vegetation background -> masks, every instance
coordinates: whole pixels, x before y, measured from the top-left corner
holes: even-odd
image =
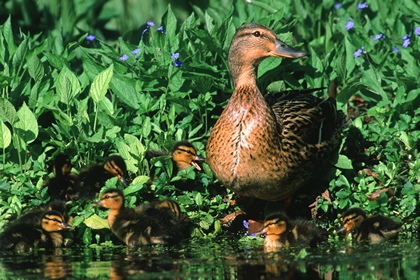
[[[223,231],[218,220],[236,209],[228,201],[233,195],[220,187],[205,162],[202,173],[189,169],[179,175],[195,180],[190,190],[179,191],[173,184],[182,177],[170,178],[172,168],[170,160],[164,157],[152,162],[145,161],[145,150],[150,149],[169,150],[175,140],[189,140],[196,146],[200,155],[205,156],[205,145],[211,129],[229,98],[232,88],[227,67],[227,53],[231,39],[237,27],[246,22],[258,22],[268,25],[288,44],[310,52],[312,57],[298,60],[267,59],[259,68],[259,85],[263,93],[327,86],[332,79],[338,83],[338,106],[353,118],[353,126],[347,130],[333,176],[319,179],[327,182],[329,196],[319,196],[317,203],[318,214],[332,227],[337,216],[350,206],[360,206],[370,214],[381,213],[405,221],[405,233],[409,236],[418,233],[420,177],[420,108],[420,2],[415,0],[378,1],[262,0],[155,1],[133,0],[127,1],[105,0],[33,1],[7,0],[0,4],[0,228],[25,211],[50,201],[42,184],[52,175],[48,165],[56,154],[65,153],[70,156],[77,172],[84,167],[101,161],[112,153],[118,153],[126,160],[131,184],[125,191],[130,207],[153,198],[171,197],[177,200],[194,224],[193,236],[216,236]],[[70,207],[76,234],[85,245],[101,243],[111,239],[109,231],[100,231],[102,226],[96,216],[105,217],[106,212],[92,207],[88,201],[74,201]],[[153,165],[160,175],[151,188],[144,184]],[[108,180],[107,187],[118,185],[116,178]]]

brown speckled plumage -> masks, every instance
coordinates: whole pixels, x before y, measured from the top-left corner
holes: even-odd
[[[340,134],[346,118],[344,114],[336,110],[334,97],[323,100],[306,93],[288,94],[281,95],[270,105],[256,86],[256,72],[259,63],[266,57],[302,57],[309,54],[291,48],[280,41],[272,30],[262,24],[250,23],[242,26],[238,29],[232,41],[229,53],[229,66],[235,89],[225,109],[216,123],[211,133],[206,150],[207,162],[217,178],[227,187],[240,195],[274,201],[283,199],[291,195],[311,178],[315,173],[329,158],[332,152],[340,142]]]

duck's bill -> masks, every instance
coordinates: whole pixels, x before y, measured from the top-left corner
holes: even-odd
[[[279,40],[276,40],[275,45],[275,47],[272,53],[272,56],[282,57],[293,58],[298,58],[307,56],[311,55],[309,53],[304,51],[298,50],[289,46],[283,42]]]
[[[265,234],[267,233],[267,229],[268,228],[264,227],[262,228],[258,231],[254,234],[260,235]]]
[[[103,205],[103,204],[102,200],[99,201],[95,203],[92,203],[92,206],[99,206]]]
[[[62,222],[60,225],[61,228],[72,228],[72,226],[66,223]]]
[[[192,161],[191,164],[192,165],[198,170],[201,171],[201,167],[194,161]]]
[[[344,227],[342,227],[338,229],[337,228],[336,233],[342,232],[347,230],[346,229],[345,227]]]

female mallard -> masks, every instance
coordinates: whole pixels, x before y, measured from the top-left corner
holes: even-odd
[[[282,57],[297,58],[309,55],[308,53],[294,49],[279,40],[274,32],[264,24],[250,23],[240,27],[234,36],[230,48],[228,59],[230,71],[235,88],[230,100],[211,132],[206,149],[207,162],[217,178],[226,186],[238,194],[273,201],[281,200],[290,196],[299,188],[310,180],[328,160],[333,150],[340,144],[340,134],[346,119],[344,114],[336,109],[335,99],[331,97],[324,101],[307,93],[287,94],[282,95],[272,107],[263,96],[256,85],[257,69],[260,62],[268,57]]]
[[[378,244],[397,237],[398,233],[401,231],[402,223],[394,221],[393,219],[381,215],[369,217],[367,217],[365,211],[359,208],[350,208],[343,214],[342,221],[343,226],[336,232],[345,232],[346,237],[351,234],[354,240],[358,243]]]

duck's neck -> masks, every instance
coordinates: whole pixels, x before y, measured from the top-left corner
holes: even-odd
[[[109,227],[112,228],[113,225],[115,221],[116,216],[119,214],[120,210],[120,208],[116,208],[118,209],[111,209],[109,213],[108,214],[108,215],[107,219]]]
[[[231,75],[232,80],[235,88],[243,86],[255,86],[256,84],[257,70],[257,64],[249,63],[250,62],[246,63],[243,62],[239,59],[234,57],[229,59],[229,67]]]

